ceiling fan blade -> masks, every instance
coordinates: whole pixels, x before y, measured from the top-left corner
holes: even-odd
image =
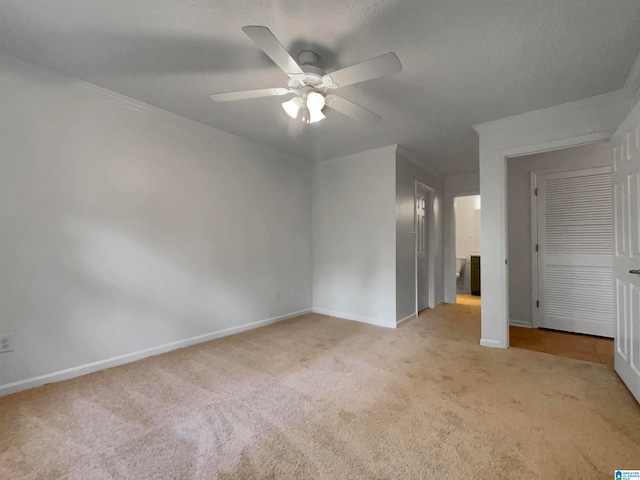
[[[331,104],[327,104],[327,106],[345,115],[369,125],[373,125],[382,119],[379,115],[342,97],[336,97]]]
[[[292,119],[289,121],[289,125],[287,131],[287,135],[291,137],[300,135],[304,129],[305,123],[299,119]]]
[[[394,53],[390,52],[365,61],[352,66],[341,69],[328,75],[332,81],[336,86],[332,88],[338,88],[380,77],[400,72],[402,68],[400,61]]]
[[[261,89],[228,92],[209,95],[211,99],[217,102],[225,102],[230,101],[250,99],[271,96],[281,96],[290,93],[288,88],[267,88]]]
[[[288,75],[304,74],[303,70],[268,28],[263,26],[245,26],[241,28],[254,42],[261,49],[271,58],[273,62],[277,65]]]

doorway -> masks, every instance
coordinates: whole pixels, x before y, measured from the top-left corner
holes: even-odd
[[[612,275],[612,244],[613,238],[611,209],[610,143],[603,142],[511,158],[507,162],[508,278],[510,335],[512,346],[608,364],[612,362],[613,342],[601,337],[612,337],[613,320]]]
[[[481,284],[480,280],[481,258],[480,236],[481,230],[481,199],[480,194],[454,197],[455,253],[456,303],[460,303],[480,306]]]

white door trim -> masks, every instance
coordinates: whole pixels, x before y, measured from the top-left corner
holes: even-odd
[[[612,132],[595,132],[589,134],[576,136],[514,148],[497,150],[499,169],[498,173],[502,187],[498,192],[501,198],[499,204],[500,210],[497,216],[500,220],[499,229],[501,233],[501,242],[497,245],[500,270],[490,269],[483,269],[483,276],[488,277],[493,274],[492,279],[497,293],[491,302],[483,301],[482,318],[487,319],[487,311],[492,311],[492,317],[499,317],[499,339],[487,339],[483,336],[480,341],[480,345],[495,348],[509,348],[509,276],[507,267],[508,259],[507,245],[508,241],[508,227],[506,201],[507,195],[507,163],[510,158],[596,143],[609,140]],[[495,219],[493,215],[488,219],[493,223]],[[483,320],[484,325],[490,322]],[[481,186],[483,184],[481,171]],[[485,251],[484,244],[481,249]],[[483,223],[487,223],[483,217]],[[497,332],[491,332],[492,336]]]
[[[537,187],[537,177],[543,172],[540,170],[530,172],[530,197],[531,229],[531,273],[532,271],[531,296],[532,328],[539,328],[539,321],[537,304],[539,296],[538,287],[538,252],[536,246],[538,243],[538,224]]]
[[[447,300],[445,297],[445,302],[453,304],[457,304],[457,286],[455,273],[456,257],[456,226],[455,201],[457,198],[471,196],[480,196],[480,190],[473,190],[475,191],[457,192],[450,199],[450,205],[448,205],[449,216],[445,214],[445,220],[449,225],[449,230],[450,234],[449,239],[449,267],[445,262],[445,269],[444,278],[445,282],[452,282],[454,295],[452,299]],[[465,267],[470,269],[470,265],[466,265]]]
[[[419,312],[418,272],[417,261],[417,236],[416,219],[417,213],[416,208],[417,194],[419,189],[425,191],[428,199],[426,212],[428,216],[427,223],[428,229],[427,254],[427,274],[428,296],[428,308],[435,308],[436,304],[435,295],[435,260],[434,256],[435,250],[435,238],[434,231],[435,221],[433,211],[435,189],[415,179],[414,186],[414,267],[415,289],[415,315],[417,316]]]

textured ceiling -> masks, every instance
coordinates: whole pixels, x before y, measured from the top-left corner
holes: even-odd
[[[407,0],[325,0],[321,1],[277,0],[2,0],[0,7],[0,50],[299,157],[318,160],[397,143],[444,175],[477,171],[478,141],[471,125],[620,89],[640,51],[640,4],[638,0]],[[382,115],[383,120],[374,127],[360,125],[333,111],[324,122],[310,126],[299,138],[286,137],[287,120],[279,105],[284,99],[278,97],[219,104],[209,101],[208,94],[232,90],[284,86],[286,78],[240,29],[249,24],[267,25],[295,57],[301,49],[314,48],[328,72],[393,50],[404,64],[402,73],[340,89],[339,94]]]

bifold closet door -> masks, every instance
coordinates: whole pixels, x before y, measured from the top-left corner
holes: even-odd
[[[550,173],[537,176],[538,248],[538,323],[540,327],[572,332],[609,337],[614,337],[613,258],[613,229],[611,173],[610,167],[603,167],[564,172]]]

